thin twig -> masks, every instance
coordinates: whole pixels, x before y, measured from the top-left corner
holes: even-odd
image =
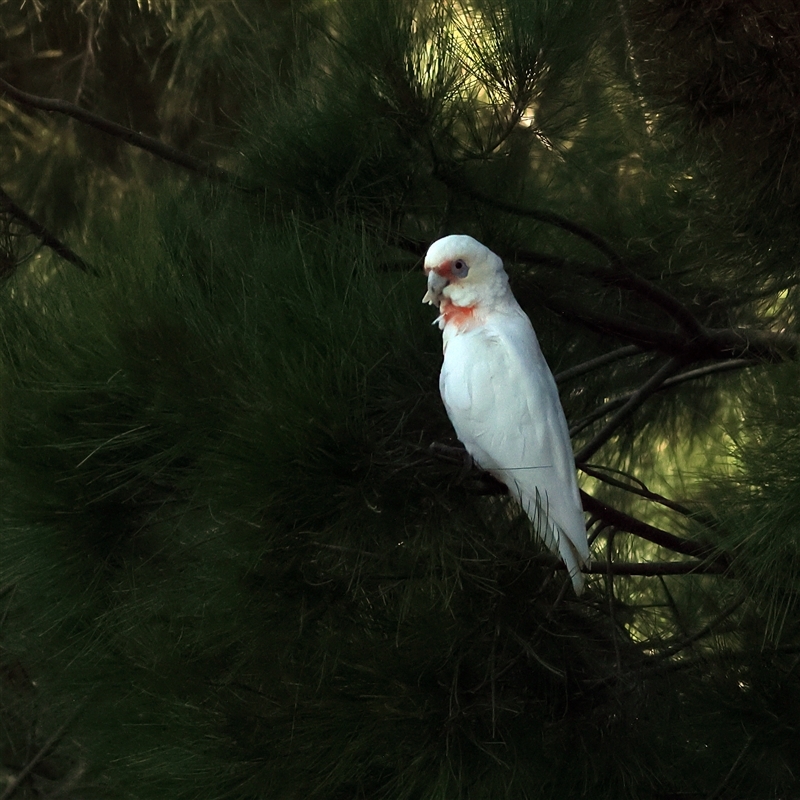
[[[245,191],[261,191],[260,187],[249,187],[243,184],[240,178],[227,170],[193,157],[168,145],[161,141],[99,116],[65,100],[42,97],[25,92],[0,79],[0,91],[22,105],[41,110],[63,114],[157,156],[162,159],[178,165],[204,176],[227,184]]]
[[[635,345],[627,345],[564,370],[554,376],[556,383],[559,384],[580,376],[599,368],[607,365],[642,353],[641,348]]]
[[[610,485],[652,501],[671,509],[685,516],[690,516],[691,512],[688,508],[646,488],[643,483],[640,488],[616,479],[608,475],[603,471],[605,468],[582,463],[577,465],[579,469],[587,475]]]
[[[94,6],[90,4],[87,10],[88,26],[86,42],[86,46],[80,60],[81,64],[80,73],[73,101],[76,105],[80,100],[87,77],[89,64],[94,61],[93,41],[95,33],[95,15]]]
[[[13,776],[0,796],[0,800],[9,800],[21,785],[64,735],[83,709],[88,697],[79,703],[67,719],[47,740],[34,756],[17,775]]]
[[[657,391],[663,391],[686,382],[722,372],[731,371],[758,365],[763,362],[753,359],[734,359],[734,360],[719,362],[682,373],[664,381]],[[622,406],[633,396],[634,392],[629,392],[606,402],[600,405],[570,428],[570,435],[574,436],[581,432],[598,419]]]
[[[615,535],[615,529],[612,528],[608,534],[606,550],[607,554],[607,560],[605,574],[605,578],[607,598],[611,628],[612,639],[615,655],[616,671],[618,676],[621,676],[622,670],[622,665],[618,639],[617,622],[615,614],[614,571],[613,546]]]
[[[704,655],[697,659],[685,658],[677,660],[671,659],[678,651],[706,635],[717,625],[728,617],[738,609],[744,601],[745,596],[741,595],[733,604],[695,633],[682,640],[679,645],[651,655],[641,664],[646,675],[664,674],[678,670],[683,670],[700,664],[706,668],[709,661],[708,657]],[[618,675],[614,673],[598,680],[591,681],[591,685],[596,686],[618,680]],[[740,651],[733,652],[714,653],[717,658],[734,658],[741,655]],[[649,644],[648,649],[652,650],[653,646]],[[791,650],[781,652],[795,652]]]
[[[0,620],[0,630],[2,630],[4,626],[12,605],[13,600],[17,590],[18,584],[14,583],[0,587],[0,598],[3,598],[6,593],[10,594],[9,598]]]
[[[11,197],[0,186],[0,212],[5,212],[26,228],[44,244],[65,260],[77,267],[88,274],[97,275],[96,270],[53,234],[15,203]]]
[[[744,602],[746,598],[746,594],[741,594],[734,602],[713,619],[707,623],[694,633],[686,637],[679,642],[669,647],[658,655],[659,658],[669,658],[691,645],[708,634],[718,625],[733,614]]]
[[[653,394],[657,391],[668,378],[680,369],[682,362],[679,358],[672,358],[651,376],[628,400],[596,435],[585,445],[578,452],[575,456],[576,461],[583,462],[587,460],[599,450],[611,437],[618,428]]]
[[[738,766],[750,748],[754,740],[752,734],[747,734],[747,738],[744,745],[735,759],[732,765],[715,790],[708,796],[707,800],[716,800],[721,797],[724,790]]]
[[[621,263],[621,257],[605,239],[584,226],[552,211],[523,207],[513,203],[488,196],[448,176],[443,179],[441,172],[438,176],[446,183],[449,182],[458,190],[480,202],[516,216],[522,216],[534,219],[556,227],[584,240],[601,253],[612,263]]]
[[[666,599],[667,605],[671,610],[675,626],[679,628],[684,637],[689,634],[685,627],[684,615],[681,611],[672,592],[669,587],[669,583],[664,578],[664,576],[658,576],[658,580],[662,591]]]
[[[732,359],[727,361],[719,362],[701,367],[681,373],[663,382],[662,389],[667,389],[682,383],[722,372],[731,371],[758,365],[764,362],[754,359]]]
[[[659,655],[655,655],[651,658],[660,662],[647,666],[647,674],[663,674],[686,670],[699,666],[706,672],[713,654],[703,653],[697,656],[686,657],[664,663]],[[747,653],[739,649],[720,650],[714,650],[713,657],[716,662],[724,661],[733,661],[747,657]],[[762,648],[760,652],[762,656],[772,655],[793,654],[798,653],[799,645],[790,645],[766,649]]]

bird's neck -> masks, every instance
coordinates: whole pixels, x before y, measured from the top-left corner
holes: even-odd
[[[453,287],[442,298],[440,304],[440,327],[451,326],[459,331],[468,330],[484,322],[487,316],[498,310],[506,310],[517,305],[508,283],[507,278],[503,272],[491,284],[478,287],[464,285]]]
[[[478,304],[474,303],[470,305],[459,305],[447,298],[443,298],[440,304],[440,325],[443,329],[446,326],[452,326],[459,331],[468,330],[479,323]]]

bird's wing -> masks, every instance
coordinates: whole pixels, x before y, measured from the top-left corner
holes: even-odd
[[[514,313],[492,314],[482,326],[449,338],[440,380],[442,398],[458,436],[477,463],[497,476],[520,502],[548,547],[561,555],[574,578],[579,564],[590,559],[568,430],[555,384],[528,318],[521,311]],[[563,536],[551,527],[554,522]]]

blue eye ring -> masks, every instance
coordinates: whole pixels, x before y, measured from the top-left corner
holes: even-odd
[[[462,259],[457,259],[453,264],[452,269],[452,273],[457,277],[466,277],[469,271],[469,268],[466,262]]]

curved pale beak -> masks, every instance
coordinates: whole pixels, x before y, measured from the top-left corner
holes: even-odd
[[[449,280],[443,277],[434,270],[429,270],[428,277],[427,290],[423,298],[422,302],[432,305],[439,306],[444,289],[449,285]]]

